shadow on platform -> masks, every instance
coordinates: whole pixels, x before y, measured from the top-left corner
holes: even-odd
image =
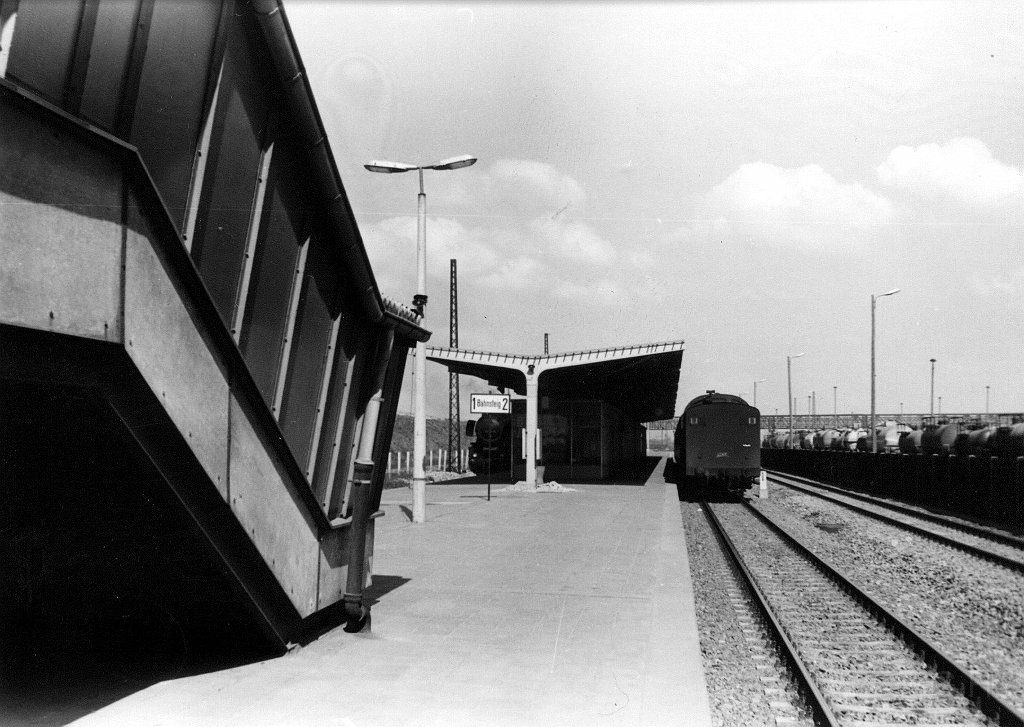
[[[372,578],[372,582],[371,586],[365,589],[363,594],[364,600],[364,605],[371,607],[379,603],[384,596],[411,581],[407,577],[388,575],[380,575],[374,574]]]

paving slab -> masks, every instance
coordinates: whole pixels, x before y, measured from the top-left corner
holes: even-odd
[[[528,493],[492,488],[491,501],[486,500],[486,485],[455,482],[427,485],[426,523],[409,522],[409,489],[385,491],[382,507],[387,516],[377,520],[371,632],[352,635],[337,629],[306,646],[280,658],[223,671],[159,683],[74,722],[82,727],[115,724],[177,726],[343,725],[349,727],[453,725],[496,727],[531,725],[702,726],[711,723],[676,486],[664,482],[664,460],[648,479],[604,484],[564,484],[568,491]]]

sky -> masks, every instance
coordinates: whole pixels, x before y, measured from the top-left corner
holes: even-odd
[[[363,2],[284,0],[287,13],[381,292],[409,305],[416,288],[416,174],[371,174],[362,165],[376,158],[424,165],[465,153],[480,159],[472,168],[426,172],[428,300],[425,324],[436,347],[449,344],[449,260],[457,259],[460,348],[541,355],[547,332],[552,352],[685,340],[676,411],[708,388],[753,398],[764,413],[787,413],[787,356],[804,355],[792,361],[792,391],[803,414],[812,395],[817,413],[867,412],[870,407],[871,297],[899,287],[900,293],[876,300],[877,412],[928,413],[932,357],[941,413],[986,411],[999,412],[1024,412],[1024,15],[1017,0],[829,0],[647,3]],[[428,416],[448,416],[448,371],[428,364]],[[462,377],[463,418],[469,392],[488,391],[486,382]],[[399,412],[412,409],[406,392]]]

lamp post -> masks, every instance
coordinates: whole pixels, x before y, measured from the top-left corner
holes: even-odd
[[[935,368],[936,358],[930,359],[931,367],[931,382],[930,405],[930,416],[934,416],[934,388]]]
[[[986,392],[986,397],[985,412],[986,418],[989,414],[989,392],[990,386],[986,384],[985,388]]]
[[[900,287],[879,295],[871,294],[871,409],[870,416],[871,438],[871,453],[877,453],[877,436],[875,400],[875,311],[877,298],[890,296],[900,292]]]
[[[802,353],[790,356],[787,356],[787,382],[789,405],[789,437],[788,439],[791,449],[793,440],[792,439],[794,430],[793,415],[793,402],[791,380],[791,359],[798,358],[806,354]]]
[[[753,400],[752,405],[756,408],[757,398],[756,400],[757,394],[757,384],[762,383],[766,381],[766,378],[761,380],[755,380],[753,383]]]
[[[413,307],[423,321],[427,301],[426,286],[426,196],[424,190],[423,169],[442,171],[457,169],[473,165],[478,160],[468,154],[446,159],[431,165],[415,165],[397,162],[374,160],[364,166],[368,171],[387,174],[401,173],[416,170],[419,174],[417,245],[417,291],[413,301]],[[425,522],[425,479],[424,462],[426,454],[426,415],[425,374],[426,364],[425,345],[424,341],[416,341],[416,347],[413,400],[414,429],[413,476],[413,523]]]

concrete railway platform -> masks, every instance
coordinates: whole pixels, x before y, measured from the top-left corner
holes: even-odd
[[[689,569],[676,488],[664,480],[664,459],[646,479],[610,481],[604,484],[563,484],[567,491],[526,493],[493,485],[491,501],[486,501],[486,484],[461,480],[427,485],[427,522],[414,526],[409,517],[411,494],[407,489],[385,491],[382,507],[387,516],[377,521],[371,631],[353,635],[338,629],[283,657],[223,671],[162,682],[78,720],[75,725],[327,725],[471,725],[475,727],[535,725],[711,725],[711,719],[701,658]]]

